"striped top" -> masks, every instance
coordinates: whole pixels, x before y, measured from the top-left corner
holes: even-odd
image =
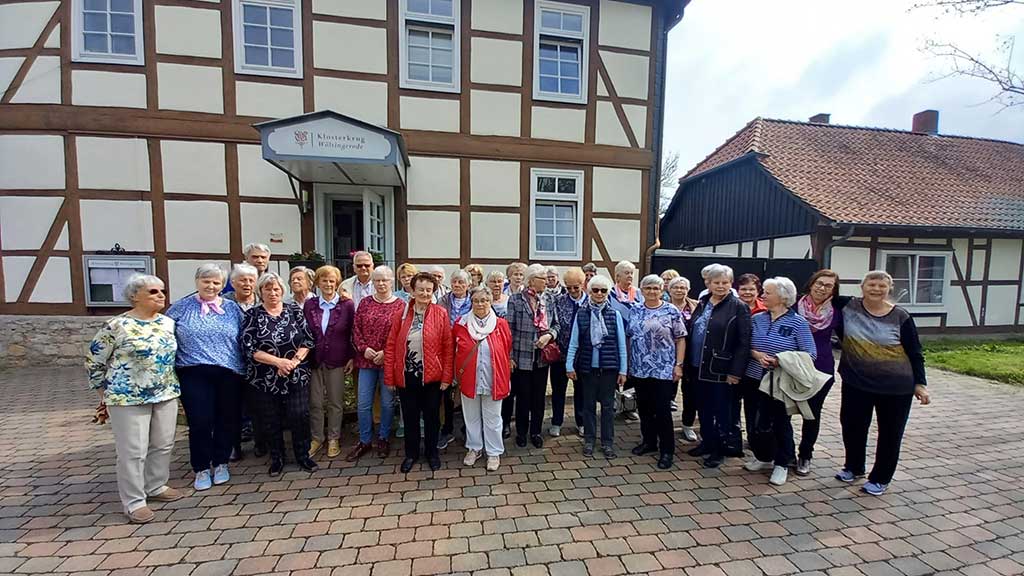
[[[751,349],[772,356],[784,351],[801,351],[806,352],[815,360],[817,356],[817,349],[807,320],[791,310],[787,312],[773,321],[770,312],[761,312],[753,315],[752,320]],[[763,377],[764,369],[758,361],[751,356],[745,374],[748,377],[759,380]]]

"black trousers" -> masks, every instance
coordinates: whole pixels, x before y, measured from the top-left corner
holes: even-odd
[[[890,482],[897,468],[902,440],[914,395],[886,395],[864,391],[846,383],[842,387],[840,418],[846,455],[844,467],[856,474],[863,474],[865,470],[866,446],[873,414],[877,414],[878,428],[875,461],[868,478],[872,482],[886,484]]]
[[[682,381],[682,425],[686,427],[693,427],[695,422],[699,406],[699,400],[698,395],[699,387],[697,384],[697,369],[691,366],[687,366]]]
[[[526,438],[528,432],[531,437],[541,434],[545,405],[545,400],[548,377],[548,366],[540,367],[535,366],[532,370],[514,369],[511,376],[511,385],[516,397],[515,413],[516,431],[517,438]]]
[[[422,436],[425,444],[426,456],[430,457],[438,453],[437,445],[439,429],[439,412],[442,393],[439,382],[424,383],[421,376],[405,372],[405,386],[399,390],[402,406],[402,413],[405,430],[404,444],[406,458],[419,459],[421,438],[420,419],[422,415],[424,426]]]
[[[795,458],[795,445],[793,435],[792,419],[786,410],[785,404],[781,401],[771,398],[762,392],[758,391],[760,397],[758,401],[759,405],[770,412],[775,440],[777,448],[773,463],[777,466],[789,466]]]
[[[803,420],[801,438],[798,455],[802,459],[811,459],[813,454],[813,450],[820,432],[821,416],[824,403],[834,383],[834,378],[828,381],[817,394],[808,401],[810,407],[815,418],[814,420]]]
[[[596,412],[598,402],[601,406],[601,412],[600,425],[602,446],[612,446],[614,442],[615,397],[618,375],[617,371],[597,369],[592,368],[590,372],[577,372],[578,379],[574,386],[574,395],[582,399],[581,422],[584,429],[584,440],[587,445],[593,446],[596,440],[597,426]]]
[[[719,458],[723,457],[725,446],[724,442],[733,431],[731,400],[732,396],[731,385],[726,382],[699,380],[696,385],[701,389],[698,394],[700,403],[699,412],[701,437],[703,446],[710,457]]]
[[[650,378],[635,378],[635,386],[638,412],[640,417],[641,439],[644,444],[657,447],[661,455],[673,455],[675,450],[675,443],[671,410],[671,402],[675,389],[675,381]]]
[[[738,384],[730,387],[732,393],[731,402],[731,410],[732,426],[730,430],[730,435],[726,443],[732,450],[743,451],[743,431],[744,427],[748,440],[753,430],[754,421],[757,411],[758,403],[765,395],[759,391],[760,380],[744,376]],[[741,426],[741,407],[743,424]]]
[[[441,426],[441,435],[449,435],[453,434],[454,426],[454,409],[455,409],[453,396],[450,392],[446,391],[441,393],[444,415],[444,420]]]
[[[226,368],[209,365],[176,368],[181,390],[181,400],[188,421],[190,460],[193,471],[197,472],[228,463],[233,445],[240,426],[240,395],[241,376]]]
[[[511,388],[508,396],[502,400],[502,405],[501,410],[503,427],[510,427],[514,421],[515,407],[515,389]]]
[[[562,426],[564,422],[564,416],[566,399],[569,380],[567,376],[567,369],[564,360],[550,365],[550,378],[552,390],[551,400],[552,408],[551,425],[556,426]],[[574,383],[573,391],[574,411],[573,416],[574,424],[578,427],[583,426],[582,416],[583,394]]]
[[[257,407],[258,421],[262,426],[263,436],[272,459],[283,459],[284,451],[283,424],[287,421],[290,430],[293,450],[296,461],[308,456],[310,443],[309,408],[309,389],[305,387],[291,390],[286,394],[272,394],[255,388],[254,402]]]

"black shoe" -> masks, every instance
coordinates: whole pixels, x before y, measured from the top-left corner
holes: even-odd
[[[502,432],[502,437],[503,439],[507,439],[511,437],[511,427],[509,426],[504,426]]]
[[[542,435],[532,435],[531,438],[531,442],[534,447],[538,449],[543,448],[544,442]]]
[[[673,463],[673,454],[661,454],[658,460],[657,464],[657,468],[662,470],[666,470],[672,467]]]
[[[734,448],[726,448],[724,451],[724,456],[728,457],[743,458],[746,456],[742,448],[732,447]]]
[[[409,473],[416,462],[417,458],[412,458],[407,457],[403,461],[400,467],[400,471],[403,473]]]
[[[237,446],[232,449],[229,459],[230,462],[236,462],[241,461],[244,457],[244,453],[241,448],[241,447]]]
[[[594,446],[591,444],[586,444],[583,449],[583,455],[586,457],[592,457],[594,452]]]
[[[303,456],[297,459],[298,466],[304,471],[312,473],[318,471],[319,468],[317,463],[307,456]]]
[[[270,477],[275,477],[280,475],[283,470],[283,461],[279,458],[275,458],[271,460],[271,461],[268,473]]]
[[[515,443],[517,447],[521,448],[525,448],[527,445],[527,440],[525,436],[517,436],[515,440]]]
[[[707,456],[710,453],[703,443],[702,443],[686,452],[689,455],[695,457]]]
[[[703,462],[703,467],[711,469],[718,468],[722,464],[723,460],[721,456],[713,455],[709,455]]]
[[[657,451],[655,447],[645,443],[641,443],[633,448],[631,451],[632,454],[638,456]]]
[[[429,466],[432,471],[438,471],[441,467],[441,462],[439,456],[435,454],[429,457],[428,460]]]
[[[605,458],[610,460],[615,459],[617,455],[613,447],[609,445],[602,447],[603,454]]]

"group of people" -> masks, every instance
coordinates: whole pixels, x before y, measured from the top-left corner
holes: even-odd
[[[928,402],[920,344],[910,315],[886,301],[893,282],[886,272],[871,272],[863,279],[861,298],[838,297],[839,276],[827,269],[815,274],[801,298],[791,280],[743,276],[735,286],[731,268],[715,264],[703,269],[704,292],[692,299],[690,281],[673,271],[645,276],[635,285],[636,266],[621,261],[608,279],[593,264],[566,269],[514,262],[502,272],[471,265],[447,275],[439,266],[375,266],[369,252],[353,254],[354,276],[345,279],[337,267],[292,268],[287,281],[269,269],[270,249],[253,243],[229,276],[216,264],[202,264],[195,272],[196,292],[177,301],[167,311],[164,283],[156,276],[134,276],[123,289],[132,309],[105,322],[90,345],[86,362],[91,383],[110,419],[115,436],[119,493],[129,520],[142,524],[155,517],[147,503],[180,499],[181,492],[167,485],[179,396],[187,419],[194,489],[201,491],[230,481],[229,462],[241,458],[243,420],[252,422],[255,455],[269,454],[269,475],[281,475],[285,461],[284,428],[289,429],[294,460],[300,469],[313,472],[321,450],[331,459],[340,456],[344,390],[349,375],[357,384],[358,437],[345,459],[355,461],[369,453],[388,458],[396,408],[400,408],[404,443],[403,474],[424,458],[431,471],[441,468],[440,452],[454,440],[455,411],[461,407],[467,467],[484,458],[488,472],[498,470],[508,437],[519,447],[542,448],[548,385],[552,388],[549,436],[560,437],[565,421],[568,383],[573,381],[573,415],[585,457],[617,458],[614,432],[617,396],[635,397],[636,411],[625,418],[639,420],[641,441],[631,451],[633,455],[655,454],[657,469],[671,469],[676,451],[673,412],[682,385],[682,439],[696,444],[688,453],[712,468],[744,453],[741,412],[750,447],[771,439],[772,455],[756,450],[747,470],[772,469],[771,483],[782,485],[792,465],[801,476],[809,473],[823,405],[834,379],[833,333],[844,351],[838,370],[844,379],[841,416],[847,463],[836,477],[849,483],[865,474],[865,444],[873,411],[880,419],[877,459],[864,491],[882,494],[893,476],[912,397]],[[793,414],[803,414],[803,431],[797,455],[790,421]]]

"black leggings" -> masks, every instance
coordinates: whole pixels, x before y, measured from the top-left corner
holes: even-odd
[[[658,448],[661,455],[673,455],[675,448],[672,418],[670,405],[675,387],[675,382],[671,380],[663,380],[652,378],[637,378],[634,380],[637,400],[637,407],[640,418],[641,435],[643,443]]]
[[[808,402],[814,416],[814,420],[803,420],[802,427],[801,439],[799,447],[799,458],[809,460],[812,458],[813,450],[820,432],[821,416],[824,402],[834,383],[834,378],[828,381],[819,391],[815,396],[811,398]]]
[[[422,433],[427,457],[438,454],[437,444],[440,425],[439,416],[441,393],[439,382],[423,383],[421,377],[406,371],[405,376],[405,386],[399,390],[402,406],[402,413],[405,430],[404,444],[406,458],[418,459],[420,455],[420,444],[421,438],[420,419],[422,414],[424,429]]]
[[[545,400],[548,378],[548,366],[540,367],[535,366],[532,370],[513,369],[511,380],[511,385],[516,399],[515,410],[516,436],[521,439],[526,437],[528,430],[530,436],[540,435],[544,416]]]
[[[877,413],[878,429],[875,462],[867,480],[881,484],[889,484],[897,468],[903,436],[913,400],[913,394],[903,395],[886,395],[864,391],[845,382],[841,389],[842,397],[840,416],[846,456],[844,468],[856,474],[863,474],[865,470],[866,445],[873,415]]]

